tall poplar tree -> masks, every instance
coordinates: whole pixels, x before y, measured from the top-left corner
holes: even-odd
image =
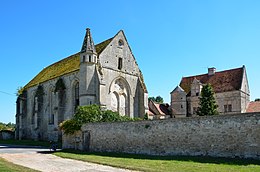
[[[205,84],[207,85],[204,85],[201,92],[201,96],[199,98],[199,103],[200,107],[199,105],[197,113],[199,116],[213,115],[217,115],[218,113],[217,109],[218,105],[217,105],[215,100],[214,93],[212,86],[209,84]]]

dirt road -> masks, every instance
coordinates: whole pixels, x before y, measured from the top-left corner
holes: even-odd
[[[74,160],[61,158],[48,153],[50,151],[47,149],[32,147],[26,147],[12,146],[0,145],[0,157],[2,157],[7,160],[16,164],[20,165],[41,171],[46,172],[83,172],[87,171],[96,172],[129,172],[130,170],[121,169],[108,166],[100,165],[92,163],[85,162]]]

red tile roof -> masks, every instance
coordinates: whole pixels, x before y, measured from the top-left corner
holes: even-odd
[[[246,112],[250,113],[248,112],[260,112],[260,101],[253,101],[255,102],[250,102],[246,111]]]
[[[207,84],[207,83],[211,84],[216,94],[217,93],[230,91],[239,90],[241,87],[243,75],[244,65],[243,67],[234,69],[217,72],[213,75],[204,74],[187,77],[183,77],[180,83],[181,88],[183,88],[187,94],[188,93],[189,93],[191,89],[191,85],[193,81],[195,78],[201,82],[203,84]]]
[[[164,104],[156,103],[152,101],[150,101],[148,105],[149,105],[149,109],[148,114],[151,115],[169,115],[170,113],[168,109],[169,105],[168,104]]]

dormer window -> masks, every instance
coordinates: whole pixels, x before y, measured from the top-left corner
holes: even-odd
[[[124,45],[124,43],[122,39],[121,38],[118,42],[118,44],[120,47]]]

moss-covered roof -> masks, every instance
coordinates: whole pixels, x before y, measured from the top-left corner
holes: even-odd
[[[39,84],[52,79],[56,78],[75,71],[79,70],[80,66],[80,53],[75,53],[77,54],[72,55],[57,62],[45,68],[28,83],[25,87],[25,89],[27,89],[31,87]],[[112,38],[109,39],[104,41],[96,45],[95,44],[96,51],[98,54],[98,55],[105,49],[107,45],[111,42]]]
[[[112,41],[113,37],[111,38],[106,40],[100,43],[95,46],[97,54],[99,55],[106,47],[111,41]]]

